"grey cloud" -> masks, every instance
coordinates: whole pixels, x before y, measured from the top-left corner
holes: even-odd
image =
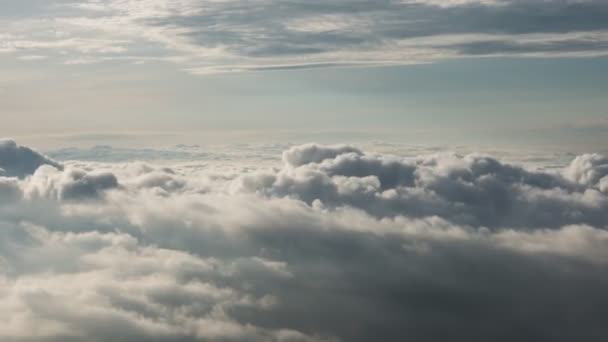
[[[0,196],[0,203],[5,202],[9,203],[13,201],[19,200],[21,196],[21,190],[16,182],[9,178],[5,178],[0,175],[0,193],[2,193],[2,196]]]
[[[362,155],[361,151],[353,147],[347,146],[333,146],[333,147],[314,144],[309,144],[307,145],[297,146],[288,150],[283,153],[283,161],[287,164],[295,167],[311,163],[317,163],[327,159],[332,159],[342,154],[349,153],[353,153],[357,155]]]
[[[0,178],[0,311],[0,337],[4,341],[201,341],[388,341],[490,340],[495,341],[603,341],[608,337],[603,325],[608,301],[608,233],[606,229],[606,194],[597,189],[605,178],[606,159],[598,155],[581,155],[559,173],[534,172],[484,155],[433,155],[408,158],[369,153],[351,146],[298,145],[283,153],[282,168],[221,178],[177,164],[169,168],[138,163],[112,164],[81,162],[82,172],[69,165],[62,171],[45,165],[28,178]],[[77,201],[59,196],[34,196],[32,192],[78,182],[111,185],[97,201]]]
[[[240,278],[240,270],[227,262],[200,258],[183,252],[143,246],[131,237],[121,234],[78,233],[62,234],[50,232],[42,228],[29,228],[26,242],[17,240],[10,241],[29,254],[19,254],[37,267],[33,269],[21,268],[17,270],[20,282],[0,285],[3,295],[2,302],[16,310],[26,312],[25,316],[14,315],[12,320],[0,322],[0,336],[9,341],[104,340],[129,341],[147,339],[162,341],[191,341],[198,340],[231,341],[244,339],[254,341],[280,341],[275,336],[286,332],[268,330],[239,323],[220,313],[230,307],[257,307],[261,310],[272,300],[267,297],[257,298],[250,294],[231,287],[215,285],[216,279]],[[272,274],[272,270],[261,261],[257,261],[260,274]],[[293,335],[298,336],[303,341],[321,341],[293,331]],[[54,263],[71,263],[75,269],[61,269]],[[28,325],[36,325],[36,330],[22,329]]]
[[[118,182],[115,176],[111,173],[89,173],[79,170],[69,170],[65,176],[65,180],[62,185],[59,195],[65,199],[71,199],[94,198],[100,195],[104,190],[116,188],[118,187]]]
[[[185,151],[181,151],[173,150],[169,151],[165,150],[118,148],[105,145],[98,145],[87,149],[73,147],[50,151],[49,155],[54,158],[60,160],[100,161],[111,162],[121,162],[139,160],[182,160],[195,157],[200,158],[206,157],[205,154],[194,155]]]
[[[63,4],[71,3],[71,0],[54,0],[50,1],[46,0],[23,0],[21,1],[12,3],[6,6],[0,14],[0,19],[7,18],[20,18],[34,14],[47,13],[50,11],[56,13],[56,8],[55,6]]]
[[[279,299],[287,297],[286,304],[277,308],[278,315],[270,317],[258,316],[257,321],[277,325],[295,322],[302,327],[335,331],[347,341],[364,341],[372,339],[379,334],[389,342],[410,339],[430,341],[461,340],[480,338],[501,341],[547,339],[565,341],[576,337],[594,339],[598,338],[599,323],[591,318],[595,300],[587,299],[559,302],[557,292],[580,293],[579,280],[590,286],[583,291],[599,294],[606,279],[598,274],[605,266],[592,266],[564,282],[559,281],[567,270],[574,270],[581,264],[558,257],[544,256],[526,256],[468,242],[423,243],[417,251],[416,242],[406,239],[406,244],[413,244],[412,249],[404,249],[404,241],[396,236],[381,238],[364,235],[321,233],[319,238],[313,239],[310,233],[299,233],[293,230],[267,232],[264,239],[278,245],[296,239],[299,243],[281,251],[289,253],[288,260],[299,283],[291,282]],[[577,312],[587,326],[581,330],[568,328],[568,312]],[[303,257],[312,255],[323,262],[302,262]],[[548,289],[540,284],[559,284],[557,288]],[[604,303],[604,296],[597,295],[597,300]],[[352,326],[352,321],[358,322],[357,329]],[[291,232],[287,236],[280,232]],[[558,311],[547,311],[551,307]]]
[[[24,146],[18,145],[14,140],[0,140],[0,176],[17,177],[22,178],[32,174],[42,165],[50,165],[58,169],[63,168],[60,164],[43,155],[36,151]]]
[[[359,63],[353,63],[333,62],[328,63],[310,63],[300,64],[282,65],[260,66],[248,66],[242,67],[242,70],[249,71],[262,71],[285,70],[295,70],[315,68],[343,67],[347,67],[350,66],[354,67],[364,65],[368,65],[372,66],[376,64],[370,63],[365,64]],[[382,63],[378,63],[379,66]]]
[[[275,70],[362,65],[387,65],[429,62],[447,58],[500,55],[519,56],[583,56],[607,54],[608,5],[602,0],[518,0],[484,1],[396,0],[374,1],[370,0],[290,1],[265,0],[252,2],[239,0],[215,1],[184,0],[180,1],[157,0],[153,1],[92,0],[81,2],[55,0],[43,6],[41,1],[29,1],[24,5],[8,7],[21,14],[4,20],[10,24],[5,44],[9,52],[28,50],[28,55],[50,55],[61,59],[60,55],[47,50],[61,49],[72,52],[69,62],[84,61],[94,62],[128,60],[173,61],[192,73]],[[42,15],[54,19],[46,21],[34,20],[37,26],[29,31],[16,24],[18,19],[36,19]],[[53,32],[60,26],[65,36],[60,39],[42,32]]]
[[[283,150],[277,147],[265,146],[262,144],[253,144],[250,146],[246,144],[239,145],[240,149],[236,150],[229,145],[221,146],[203,147],[196,145],[191,146],[181,144],[174,146],[170,146],[163,148],[135,148],[121,147],[106,145],[97,145],[89,148],[75,147],[70,147],[51,150],[45,152],[52,158],[62,162],[77,161],[85,161],[115,163],[140,161],[157,162],[164,162],[171,161],[176,163],[188,161],[227,161],[235,159],[250,158],[256,158],[262,155],[276,160],[281,157],[276,155],[268,156],[262,153],[260,149],[276,148],[279,152]],[[113,135],[110,140],[116,140]]]
[[[186,182],[175,176],[169,172],[161,172],[153,171],[143,175],[139,177],[135,180],[138,186],[144,188],[158,188],[169,193],[174,192],[186,186]]]
[[[490,5],[479,2],[468,2],[459,5],[438,6],[437,2],[377,1],[317,1],[278,3],[271,1],[248,3],[233,1],[206,5],[204,13],[191,16],[184,15],[150,19],[152,25],[184,28],[193,43],[205,47],[225,47],[238,55],[252,57],[304,56],[343,51],[389,50],[392,44],[396,44],[401,40],[459,34],[509,35],[505,41],[488,40],[480,42],[472,41],[453,46],[432,43],[424,44],[437,49],[448,49],[462,55],[474,55],[504,53],[520,54],[540,52],[553,53],[567,52],[606,51],[606,40],[563,40],[557,43],[543,40],[537,43],[518,42],[519,37],[528,34],[563,34],[575,32],[594,32],[608,29],[608,5],[601,1],[520,1],[512,0]],[[297,20],[303,24],[309,23],[315,32],[293,28],[292,23]],[[325,30],[322,24],[329,24]]]
[[[395,27],[386,31],[400,37],[425,36],[437,34],[456,33],[520,34],[539,33],[560,33],[601,30],[606,29],[605,20],[608,16],[608,5],[600,1],[570,1],[566,0],[546,1],[541,0],[523,1],[515,0],[503,2],[500,6],[470,3],[462,6],[454,6],[441,8],[425,5],[408,6],[403,10],[414,9],[406,15],[416,15],[420,18],[426,18],[418,25],[399,25],[399,21],[403,19],[398,13],[393,13]]]
[[[559,41],[521,42],[505,40],[486,40],[457,44],[446,46],[446,48],[457,49],[462,55],[484,55],[507,54],[531,54],[540,53],[544,54],[557,53],[587,53],[591,54],[608,50],[608,42],[581,38],[583,39],[567,39]]]

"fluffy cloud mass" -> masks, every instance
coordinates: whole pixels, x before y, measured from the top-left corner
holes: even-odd
[[[200,73],[287,68],[323,67],[337,65],[401,64],[416,63],[467,56],[589,56],[606,55],[608,48],[608,6],[604,0],[360,0],[317,0],[295,1],[264,0],[252,1],[235,0],[219,1],[183,0],[91,0],[84,1],[54,0],[48,1],[23,0],[7,5],[0,18],[6,28],[0,36],[0,52],[18,53],[23,61],[55,59],[68,64],[82,64],[116,60],[143,62],[148,61],[165,61],[177,63],[190,72]]]
[[[4,341],[262,341],[443,341],[447,340],[536,341],[604,341],[608,337],[603,318],[608,302],[608,158],[592,154],[578,156],[564,169],[543,172],[506,163],[486,155],[435,154],[410,157],[365,152],[353,146],[301,145],[284,151],[281,163],[270,167],[237,167],[222,172],[191,164],[152,165],[139,162],[110,163],[71,161],[61,164],[33,150],[5,140],[0,149],[0,255],[0,339]]]

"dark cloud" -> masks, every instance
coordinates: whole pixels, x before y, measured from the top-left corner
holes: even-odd
[[[510,0],[502,1],[498,4],[471,1],[457,4],[417,1],[335,1],[294,1],[286,2],[264,1],[252,3],[234,1],[206,4],[203,14],[171,16],[149,19],[148,23],[156,26],[177,27],[187,30],[185,34],[197,45],[208,47],[224,47],[238,55],[250,57],[273,57],[304,56],[341,51],[361,51],[376,50],[381,51],[402,40],[417,38],[430,38],[446,35],[508,35],[504,40],[465,41],[461,44],[449,45],[429,41],[424,45],[439,49],[450,50],[463,55],[488,55],[500,53],[522,54],[531,53],[597,52],[606,50],[606,39],[564,39],[556,43],[547,37],[534,43],[519,42],[520,36],[531,34],[556,35],[579,32],[598,32],[608,29],[608,4],[602,1],[536,0],[528,1]]]
[[[104,190],[117,188],[119,183],[113,174],[108,172],[100,173],[89,173],[79,170],[69,170],[65,176],[59,194],[63,199],[73,199],[94,198],[99,196]]]
[[[43,155],[38,152],[27,147],[18,145],[14,140],[0,140],[0,176],[17,177],[22,178],[32,174],[42,165],[50,165],[58,169],[63,168],[60,164]]]
[[[255,315],[244,316],[259,324],[267,324],[273,327],[290,324],[297,329],[332,332],[348,341],[368,341],[378,336],[388,341],[416,340],[431,341],[486,339],[501,341],[533,341],[539,339],[563,341],[579,338],[600,341],[603,335],[600,320],[595,317],[603,312],[601,308],[608,298],[603,294],[602,288],[608,280],[602,275],[605,265],[582,264],[577,261],[555,256],[523,255],[468,241],[426,242],[417,250],[414,242],[396,235],[380,238],[367,234],[331,233],[312,234],[291,229],[271,231],[264,235],[264,245],[276,246],[292,269],[295,278],[278,287],[278,298],[286,304],[277,307],[275,316]],[[541,284],[555,284],[550,289]]]

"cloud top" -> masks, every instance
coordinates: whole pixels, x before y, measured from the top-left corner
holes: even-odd
[[[0,338],[4,341],[257,341],[369,341],[380,337],[387,341],[419,340],[424,341],[466,340],[519,341],[605,341],[603,311],[608,281],[608,194],[606,190],[606,158],[599,155],[579,155],[566,168],[552,172],[533,171],[486,155],[435,154],[407,157],[367,152],[356,147],[309,144],[288,149],[275,167],[238,167],[216,170],[190,164],[152,165],[138,162],[104,163],[77,161],[65,162],[64,169],[43,163],[23,177],[0,177],[0,318]],[[15,170],[19,158],[2,165]]]
[[[443,154],[406,158],[364,153],[356,149],[345,147],[326,147],[314,145],[305,145],[293,148],[283,154],[284,168],[276,172],[247,175],[241,180],[243,189],[273,197],[287,196],[300,199],[310,204],[316,201],[330,207],[351,206],[359,208],[376,217],[393,217],[402,215],[410,217],[438,216],[455,223],[489,227],[526,227],[533,226],[554,227],[566,224],[584,223],[603,226],[608,223],[606,195],[606,159],[598,155],[584,155],[577,157],[560,175],[531,171],[504,163],[492,157],[474,154],[463,156]]]

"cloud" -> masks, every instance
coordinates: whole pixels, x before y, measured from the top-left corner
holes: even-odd
[[[14,140],[4,140],[0,140],[0,176],[16,177],[21,178],[32,174],[42,165],[50,165],[61,170],[61,165],[36,151],[24,146],[19,146]]]
[[[68,49],[74,52],[69,60],[90,62],[129,59],[172,62],[193,73],[201,73],[363,65],[410,64],[467,56],[576,56],[607,55],[608,5],[601,0],[534,0],[530,1],[504,0],[489,1],[471,0],[444,1],[434,0],[345,1],[341,0],[280,2],[275,0],[249,2],[240,0],[219,1],[113,0],[70,2],[56,0],[45,6],[33,6],[20,17],[28,20],[26,25],[15,19],[8,21],[8,32],[0,49],[19,53],[48,55],[46,50]],[[42,28],[55,32],[54,36],[44,36]],[[37,19],[41,13],[53,19],[48,21]]]
[[[361,151],[353,147],[347,146],[330,147],[313,144],[309,144],[307,145],[297,146],[288,150],[283,153],[283,160],[287,165],[295,167],[307,164],[321,162],[328,159],[333,159],[342,154],[352,153],[358,155],[362,155]]]
[[[569,167],[564,170],[564,175],[569,179],[583,185],[592,187],[599,186],[601,191],[606,192],[606,189],[601,186],[606,183],[608,179],[608,158],[598,154],[586,154],[576,157],[569,166]]]
[[[527,55],[532,56],[536,55],[543,56],[560,55],[565,56],[570,55],[577,56],[587,55],[591,56],[604,54],[608,45],[606,41],[592,37],[587,38],[581,37],[573,39],[533,40],[528,41],[496,40],[482,40],[467,42],[451,45],[447,45],[448,48],[454,48],[464,55],[484,55],[488,56],[493,55]]]
[[[56,150],[48,153],[53,157],[59,160],[104,161],[109,162],[122,162],[138,160],[182,160],[192,158],[203,158],[207,156],[206,154],[197,154],[189,153],[189,151],[169,150],[142,149],[122,148],[118,148],[105,145],[97,145],[90,148],[81,148],[73,147]]]
[[[376,217],[392,217],[402,215],[417,217],[438,216],[459,224],[478,225],[497,228],[539,226],[554,227],[566,224],[590,224],[603,226],[608,223],[607,209],[608,205],[605,194],[598,184],[605,173],[605,159],[600,156],[585,155],[579,157],[564,171],[567,176],[530,171],[503,163],[491,157],[473,154],[464,156],[441,154],[407,159],[381,155],[368,154],[342,147],[321,147],[314,144],[294,148],[284,154],[284,168],[276,172],[247,175],[240,180],[240,189],[273,197],[287,196],[300,199],[310,204],[316,201],[330,207],[351,206],[359,208]]]
[[[409,158],[368,152],[355,147],[308,144],[285,150],[280,167],[225,172],[189,164],[155,165],[138,162],[106,163],[79,161],[66,162],[63,170],[44,164],[27,177],[0,177],[0,318],[0,338],[4,341],[246,341],[368,341],[372,339],[438,341],[452,340],[535,341],[605,340],[602,303],[607,302],[608,233],[607,194],[601,187],[606,177],[604,156],[582,154],[558,172],[536,172],[483,155],[432,154]]]

